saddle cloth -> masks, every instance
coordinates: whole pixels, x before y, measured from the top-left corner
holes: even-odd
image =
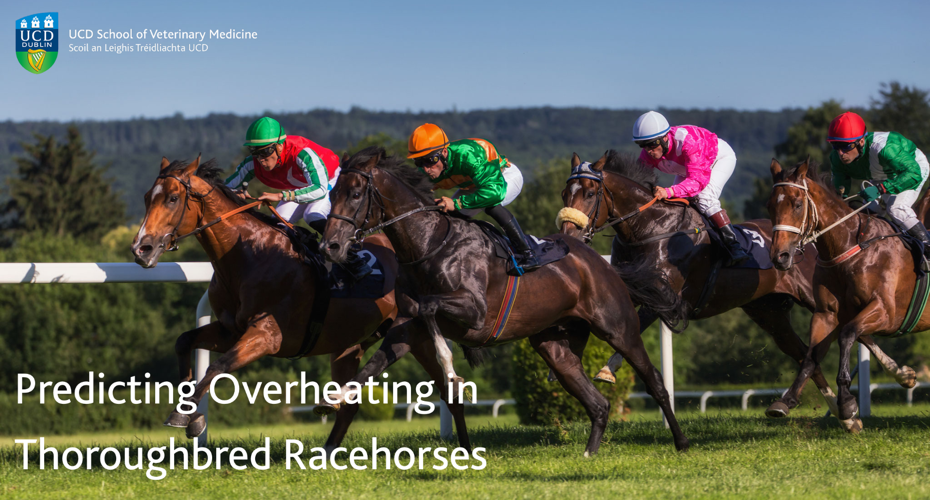
[[[522,263],[522,255],[516,254],[509,239],[495,226],[485,221],[471,219],[469,222],[477,225],[491,240],[495,249],[495,257],[507,260],[507,274],[512,276],[523,275],[522,268],[517,267]],[[562,259],[569,253],[569,247],[563,240],[556,240],[540,239],[533,236],[527,235],[527,243],[536,254],[541,266],[544,266]]]

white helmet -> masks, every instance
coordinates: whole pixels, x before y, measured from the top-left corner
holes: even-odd
[[[648,140],[663,136],[670,131],[670,125],[663,115],[654,111],[649,111],[638,118],[635,123],[632,131],[633,141],[641,141]]]

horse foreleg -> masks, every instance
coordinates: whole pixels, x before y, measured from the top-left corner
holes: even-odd
[[[780,350],[797,362],[801,366],[809,348],[796,333],[790,321],[790,311],[793,304],[788,296],[780,295],[769,295],[741,307],[747,315],[770,335]],[[818,365],[815,365],[810,377],[820,391],[830,411],[835,413],[837,409],[836,397]]]
[[[452,352],[438,325],[437,314],[441,313],[470,329],[478,330],[482,328],[484,323],[483,315],[486,311],[486,307],[475,302],[474,295],[463,287],[449,294],[425,296],[419,300],[419,316],[424,322],[435,346],[437,358],[447,378],[447,383],[451,383],[455,391],[465,379],[456,375],[454,368]]]
[[[438,387],[440,396],[446,403],[453,418],[460,446],[471,451],[470,441],[467,430],[464,414],[464,401],[449,394],[445,371],[439,362],[434,343],[430,335],[418,325],[410,325],[413,330],[410,341],[411,352],[426,371]]]
[[[224,355],[210,365],[203,379],[197,384],[193,394],[188,400],[196,407],[209,391],[212,380],[221,374],[232,372],[260,358],[277,351],[280,346],[280,332],[275,336],[271,325],[263,322],[261,326],[251,326]],[[207,428],[204,416],[198,412],[185,415],[175,409],[166,421],[164,425],[175,427],[186,427],[188,438],[198,437]]]
[[[766,415],[771,418],[787,417],[791,409],[797,407],[801,390],[808,380],[816,370],[825,356],[834,337],[833,333],[837,325],[837,320],[835,314],[825,311],[814,312],[811,322],[810,343],[800,367],[799,372],[791,386],[780,399],[767,408]],[[828,404],[832,399],[827,399]]]
[[[915,387],[917,380],[915,371],[906,365],[901,367],[876,344],[873,338],[869,335],[863,335],[857,340],[862,344],[866,346],[879,362],[886,371],[894,376],[895,380],[903,387],[909,389]]]
[[[597,390],[584,371],[581,357],[589,335],[587,331],[578,329],[567,329],[567,333],[555,328],[550,328],[529,338],[531,344],[555,374],[563,387],[583,405],[592,425],[591,433],[583,456],[588,457],[597,453],[607,424],[610,411],[610,405],[606,398]]]
[[[607,363],[594,377],[594,381],[612,384],[616,383],[616,371],[622,366],[623,358],[619,353],[612,354]],[[638,314],[640,322],[640,334],[646,330],[651,324],[655,322],[658,317],[654,312],[644,307],[640,307]],[[552,381],[551,375],[549,380]]]
[[[225,352],[234,344],[235,340],[229,331],[218,320],[204,326],[185,332],[178,337],[175,346],[175,352],[178,359],[179,373],[181,382],[193,381],[192,362],[192,351],[197,348],[217,352]]]
[[[851,356],[852,346],[861,335],[881,329],[887,322],[888,318],[883,303],[877,299],[871,302],[848,323],[841,328],[839,335],[840,360],[839,372],[837,377],[838,393],[838,410],[837,417],[841,420],[852,419],[858,410],[858,405],[850,390],[851,376],[849,366]]]
[[[341,385],[345,384],[356,375],[362,357],[366,349],[364,345],[355,345],[340,353],[331,353],[330,358],[332,380]],[[359,408],[359,405],[342,405],[337,412],[334,425],[324,447],[328,456],[342,441]]]

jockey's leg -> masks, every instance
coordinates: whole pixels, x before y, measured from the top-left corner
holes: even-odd
[[[303,216],[308,225],[320,234],[321,238],[325,229],[327,218],[331,210],[331,204],[328,193],[327,196],[318,200],[308,204]],[[345,262],[341,265],[351,276],[354,281],[359,281],[373,271],[365,259],[361,258],[358,254],[358,249],[355,244],[349,247]]]
[[[696,205],[698,210],[711,219],[719,231],[726,249],[730,257],[727,266],[737,265],[748,259],[749,255],[742,249],[737,240],[729,219],[725,211],[720,205],[719,198],[726,183],[734,171],[736,164],[736,156],[732,149],[725,141],[718,139],[718,155],[712,167],[710,178],[708,184],[696,197]]]
[[[280,201],[275,208],[280,216],[289,223],[294,224],[298,222],[303,216],[305,207],[298,203],[289,201]],[[280,222],[279,225],[283,225]]]
[[[895,195],[884,195],[888,215],[902,228],[909,234],[922,242],[924,246],[921,267],[924,272],[930,272],[930,238],[925,227],[916,216],[912,206],[917,199],[928,175],[928,170],[926,158],[922,154],[917,157],[923,160],[920,164],[922,177],[921,183],[914,189],[901,192]]]
[[[530,271],[540,266],[537,256],[527,242],[521,227],[514,216],[505,207],[514,201],[522,191],[523,183],[522,173],[516,165],[510,163],[508,167],[504,168],[502,173],[507,185],[504,198],[500,205],[486,208],[485,212],[491,216],[504,230],[516,251],[522,254],[523,259],[522,266],[525,271]]]

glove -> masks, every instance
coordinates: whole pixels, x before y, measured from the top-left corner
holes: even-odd
[[[859,191],[859,195],[865,203],[870,203],[876,199],[880,196],[879,187],[871,185]]]

